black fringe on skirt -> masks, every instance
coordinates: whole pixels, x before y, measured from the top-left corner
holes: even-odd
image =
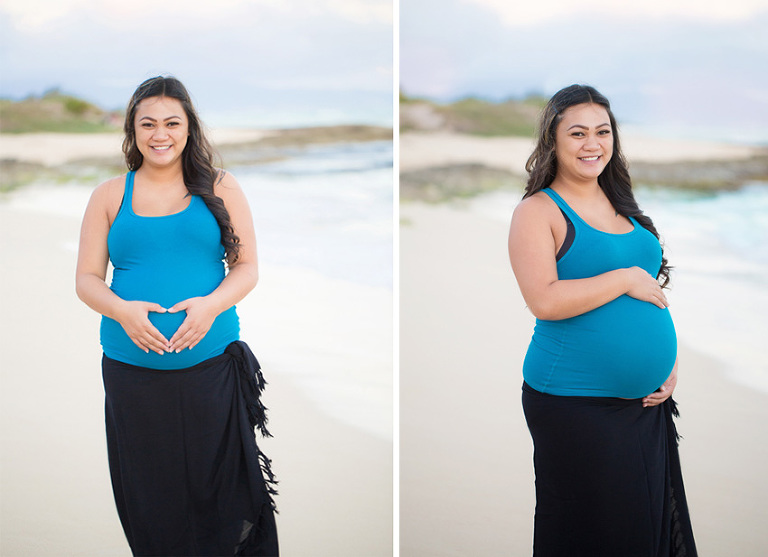
[[[268,437],[266,409],[261,400],[265,382],[257,360],[244,342],[236,341],[228,346],[224,354],[185,369],[168,371],[138,367],[103,357],[102,366],[105,391],[105,408],[109,464],[117,510],[133,554],[144,556],[225,556],[245,555],[275,556],[279,553],[275,517],[275,480],[270,461],[257,446],[254,428]]]
[[[678,450],[678,436],[672,416],[679,416],[676,404],[671,398],[660,406],[643,408],[641,401],[604,397],[555,396],[541,393],[524,383],[522,398],[525,415],[534,442],[534,464],[536,475],[536,506],[534,526],[534,557],[697,557],[684,489]]]

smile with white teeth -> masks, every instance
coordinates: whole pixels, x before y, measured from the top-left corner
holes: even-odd
[[[170,149],[171,146],[169,145],[165,145],[167,146],[153,146],[152,149],[158,151],[164,151]]]
[[[595,161],[599,159],[600,158],[599,154],[598,156],[583,157],[579,157],[580,160],[585,161]]]

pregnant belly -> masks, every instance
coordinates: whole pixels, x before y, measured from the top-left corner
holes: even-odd
[[[189,277],[182,276],[172,269],[156,269],[151,273],[145,271],[139,280],[135,271],[116,270],[111,286],[116,295],[125,300],[134,300],[156,303],[167,309],[177,303],[190,298],[209,295],[219,285],[223,277],[215,272],[202,270],[196,273],[193,280]],[[153,325],[169,340],[186,318],[186,312],[182,311],[177,313],[162,313],[150,312],[148,316]]]
[[[186,311],[181,311],[177,313],[160,313],[150,312],[148,315],[150,321],[160,332],[166,339],[170,340],[173,335],[183,322],[186,317]]]
[[[548,392],[559,394],[637,398],[646,396],[661,386],[671,372],[675,362],[677,350],[676,334],[669,311],[623,295],[612,302],[585,314],[567,320],[538,322],[531,349],[535,354],[533,360],[542,368],[538,371],[548,376]]]

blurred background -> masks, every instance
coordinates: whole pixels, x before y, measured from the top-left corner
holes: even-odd
[[[674,272],[669,297],[680,348],[681,455],[695,532],[701,555],[762,555],[768,539],[759,522],[768,518],[760,502],[768,493],[763,471],[768,465],[768,421],[768,367],[762,353],[768,330],[768,73],[768,4],[763,0],[735,0],[726,4],[696,1],[624,3],[606,0],[513,2],[498,0],[408,0],[400,3],[400,299],[401,555],[530,555],[534,509],[532,448],[519,403],[522,361],[532,334],[533,319],[520,296],[507,257],[506,241],[511,214],[523,194],[538,114],[551,94],[572,83],[591,84],[610,99],[640,207],[655,221]]]
[[[76,299],[73,281],[80,220],[92,189],[105,179],[125,172],[121,150],[123,110],[136,87],[150,76],[172,74],[186,85],[228,171],[235,175],[249,198],[259,242],[260,284],[238,307],[243,335],[261,362],[270,385],[265,397],[274,439],[259,440],[280,480],[278,527],[284,552],[291,555],[392,555],[393,185],[393,6],[390,0],[269,0],[90,2],[79,0],[0,0],[0,223],[2,268],[0,292],[1,395],[0,555],[129,555],[112,500],[105,450],[97,315]]]
[[[735,0],[728,3],[654,0],[630,5],[602,0],[587,0],[577,3],[560,0],[544,0],[540,2],[505,2],[501,0],[413,0],[401,3],[401,88],[406,95],[423,96],[443,103],[472,95],[494,101],[536,95],[547,97],[572,82],[593,84],[610,99],[617,117],[624,126],[638,126],[657,135],[768,143],[768,75],[760,70],[768,58],[768,42],[763,35],[768,24],[768,6],[764,0]]]
[[[349,123],[370,123],[392,126],[392,3],[373,0],[299,0],[287,3],[270,0],[224,0],[217,3],[175,0],[160,3],[142,0],[127,4],[78,0],[2,0],[0,18],[2,40],[0,97],[18,99],[57,88],[108,109],[124,109],[131,91],[145,78],[170,72],[183,81],[199,106],[201,115],[209,126],[281,127]]]
[[[768,65],[768,4],[757,0],[736,0],[728,5],[653,1],[629,7],[601,0],[589,0],[578,5],[557,0],[528,3],[508,3],[491,0],[453,0],[446,3],[429,0],[414,0],[401,5],[401,194],[404,199],[438,200],[493,191],[490,197],[474,199],[475,205],[496,211],[499,218],[508,220],[526,176],[524,169],[540,109],[554,92],[573,83],[591,84],[610,99],[641,204],[665,236],[670,254],[691,259],[691,267],[738,282],[751,293],[742,300],[750,315],[763,294],[768,267],[768,73],[758,70]],[[732,342],[756,353],[764,328],[748,326],[733,335]],[[768,373],[763,363],[754,362],[738,373],[768,392]],[[717,329],[723,315],[710,306],[708,327]],[[722,342],[708,337],[707,346],[725,350]],[[734,301],[731,296],[720,309],[732,314]],[[701,316],[696,315],[696,339],[700,339]]]

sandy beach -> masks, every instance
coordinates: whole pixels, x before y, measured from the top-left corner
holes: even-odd
[[[521,364],[533,327],[506,258],[507,223],[479,212],[468,201],[437,204],[403,203],[400,207],[400,321],[399,325],[400,441],[399,550],[402,557],[530,555],[534,504],[532,446],[520,406]],[[43,198],[32,185],[0,199],[0,263],[4,271],[0,276],[0,418],[0,555],[13,557],[130,555],[114,508],[106,458],[97,315],[76,299],[73,282],[80,218],[88,192],[81,186],[49,185]],[[365,414],[368,398],[358,397],[359,424],[339,417],[350,409],[332,408],[355,399],[359,383],[330,393],[323,406],[294,372],[333,365],[334,350],[307,352],[300,349],[309,334],[318,343],[343,342],[365,326],[370,342],[360,344],[346,362],[351,374],[365,376],[387,364],[390,322],[370,323],[358,318],[371,308],[378,312],[391,301],[391,291],[355,287],[299,269],[262,265],[260,285],[240,306],[244,335],[263,364],[269,385],[265,396],[273,439],[259,440],[280,478],[278,526],[284,555],[369,557],[393,555],[393,442],[378,417]],[[731,381],[724,364],[683,341],[677,399],[680,405],[681,458],[700,555],[749,557],[762,555],[768,544],[763,503],[768,496],[768,395]],[[461,163],[480,163],[519,172],[531,147],[527,139],[408,133],[400,138],[402,170]],[[94,157],[114,157],[114,135],[53,136],[52,143],[30,136],[0,136],[2,156],[53,166]],[[698,156],[742,161],[757,152],[752,147],[684,142],[657,145],[627,138],[626,151],[637,160],[663,162]],[[216,135],[218,142],[249,143],[265,136],[259,130]],[[675,306],[677,324],[697,319],[690,304]],[[317,390],[330,388],[318,373]]]
[[[4,271],[0,277],[0,346],[3,354],[0,365],[0,454],[2,470],[0,477],[0,555],[13,557],[130,555],[113,503],[107,463],[98,334],[99,316],[77,299],[73,288],[81,212],[88,193],[81,186],[60,186],[50,200],[41,199],[33,185],[10,194],[14,201],[0,200],[0,262]],[[299,354],[308,334],[321,325],[329,337],[339,329],[322,304],[344,300],[344,283],[263,263],[259,287],[240,305],[242,335],[259,357],[269,383],[265,396],[273,439],[258,440],[279,478],[278,527],[282,554],[296,556],[386,556],[392,554],[392,452],[391,427],[357,427],[332,415],[307,394],[305,383],[297,382],[293,362],[311,359],[311,354]],[[50,164],[88,157],[100,149],[115,154],[104,137],[82,135],[82,143],[68,152],[58,151],[66,137],[56,137],[56,147],[19,136],[9,139],[29,147],[24,156]],[[368,368],[361,366],[357,373],[374,373],[390,356],[391,339],[381,341],[388,349]],[[296,321],[302,299],[319,301],[303,322]],[[302,369],[322,380],[322,368],[333,361],[331,345],[320,366]],[[375,298],[376,307],[391,307],[391,294]],[[364,304],[357,310],[339,308],[339,320],[366,309]],[[371,299],[351,288],[356,304]],[[342,399],[354,396],[354,384],[338,395]],[[259,131],[231,140],[252,141]],[[0,142],[5,157],[9,155],[7,138]],[[60,205],[74,204],[73,210],[63,212]],[[381,343],[365,347],[380,350]],[[369,421],[382,421],[380,413]],[[342,365],[358,366],[357,360]],[[392,323],[382,323],[388,332]]]
[[[525,308],[505,253],[508,224],[473,212],[465,202],[443,204],[401,203],[400,379],[401,507],[400,517],[401,557],[531,555],[534,501],[532,446],[520,405],[521,366],[535,320]],[[680,347],[680,377],[676,395],[682,415],[677,425],[683,437],[680,450],[690,509],[700,555],[759,557],[768,545],[764,501],[768,494],[768,445],[768,396],[727,380],[721,365],[684,345]]]
[[[121,156],[122,133],[91,133],[75,134],[53,133],[29,133],[25,134],[0,134],[0,152],[2,158],[53,166],[84,159],[112,158]],[[218,145],[224,145],[256,141],[271,136],[274,132],[260,130],[223,128],[225,129],[211,129],[211,140]]]
[[[2,244],[2,317],[0,332],[3,353],[0,380],[2,460],[0,526],[0,555],[11,557],[71,556],[130,556],[114,507],[107,467],[97,315],[75,297],[73,280],[79,220],[0,207],[0,232],[6,240]],[[259,441],[279,477],[278,520],[281,548],[286,556],[384,556],[392,554],[392,442],[345,424],[320,411],[273,361],[268,345],[255,337],[252,343],[264,367],[269,384],[265,397],[274,438]],[[258,299],[244,304],[243,313],[256,312],[260,320],[271,320]],[[250,339],[244,326],[243,338]]]
[[[400,135],[400,171],[408,171],[449,164],[481,163],[491,167],[508,169],[520,174],[532,149],[532,139],[516,137],[482,137],[446,132],[408,132]],[[83,159],[120,156],[122,135],[117,133],[73,134],[35,133],[14,135],[0,134],[0,152],[3,158],[52,166]],[[754,147],[703,141],[661,140],[640,135],[627,135],[624,139],[624,150],[629,160],[653,162],[720,160],[746,159],[765,150]],[[280,135],[278,131],[220,128],[211,130],[211,140],[219,146],[249,143]]]
[[[519,137],[482,137],[443,131],[408,131],[400,135],[400,167],[404,200],[400,206],[400,447],[401,469],[400,556],[405,557],[531,555],[535,498],[531,440],[520,405],[522,363],[535,323],[523,300],[508,261],[506,242],[512,209],[522,193],[525,163],[533,149],[533,140]],[[751,346],[730,360],[732,337],[715,340],[720,323],[700,338],[686,329],[679,331],[680,380],[675,394],[682,414],[676,425],[683,438],[680,450],[691,515],[700,555],[758,557],[768,546],[768,535],[762,525],[768,517],[762,503],[768,493],[764,471],[768,468],[768,393],[747,381],[735,382],[734,359],[746,370],[766,368]],[[752,176],[761,176],[766,152],[764,147],[692,140],[677,140],[623,133],[621,142],[631,168],[661,168],[660,183],[677,183],[675,173],[709,174],[711,168],[733,174],[724,181],[737,181],[748,161],[763,160]],[[706,273],[729,268],[713,258],[733,257],[722,244],[706,255],[685,252],[683,246],[672,244],[673,263],[683,267],[679,282],[685,293],[674,292],[672,312],[678,326],[706,326],[699,282],[712,288]],[[736,321],[742,301],[735,292],[728,321]],[[681,240],[695,230],[674,231]],[[746,328],[762,327],[746,318]],[[496,187],[505,190],[475,197]],[[429,183],[429,191],[412,189]],[[763,298],[752,300],[763,307]]]
[[[478,163],[495,168],[506,169],[516,174],[524,173],[525,164],[533,149],[533,139],[518,137],[483,137],[447,132],[407,132],[400,135],[400,171],[404,172],[438,166],[455,164]],[[662,163],[679,161],[734,160],[745,159],[766,151],[757,147],[705,141],[659,139],[636,134],[622,135],[622,146],[628,161]]]

